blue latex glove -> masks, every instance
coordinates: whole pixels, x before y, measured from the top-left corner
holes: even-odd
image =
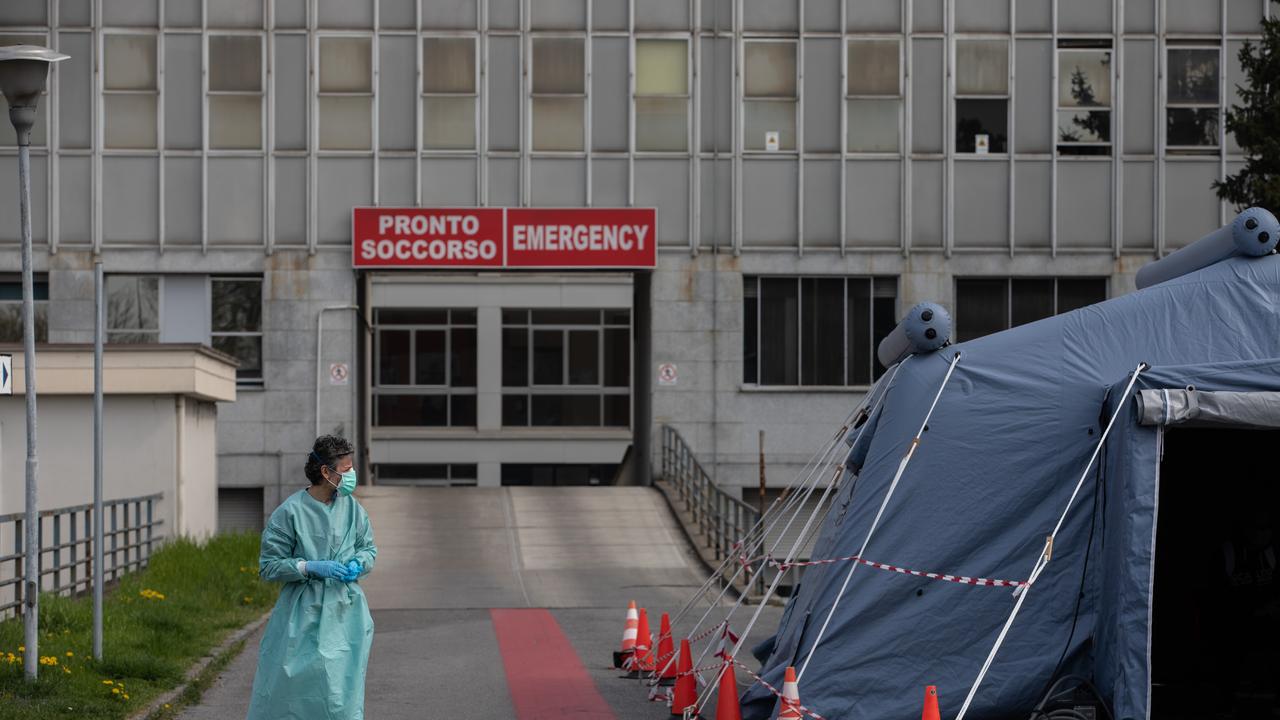
[[[317,561],[307,561],[306,566],[307,573],[313,577],[325,579],[333,579],[340,580],[345,582],[348,571],[347,566],[339,562],[330,560],[319,560]]]
[[[346,575],[342,578],[344,582],[351,582],[358,579],[362,571],[362,566],[359,561],[353,559],[346,564]]]

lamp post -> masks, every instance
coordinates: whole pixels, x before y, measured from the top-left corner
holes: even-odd
[[[22,246],[23,331],[27,453],[25,470],[24,577],[22,588],[25,645],[24,666],[26,680],[33,681],[38,677],[38,599],[40,583],[38,572],[39,542],[36,474],[37,470],[36,438],[35,336],[30,205],[30,161],[29,148],[32,128],[35,122],[38,98],[46,85],[49,65],[69,57],[44,47],[20,45],[0,48],[0,91],[8,100],[10,120],[17,134]]]

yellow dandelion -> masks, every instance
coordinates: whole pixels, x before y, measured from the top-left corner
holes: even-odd
[[[109,686],[115,685],[113,681],[108,679],[109,680],[104,680],[103,679],[102,684]]]
[[[129,700],[129,696],[126,692],[126,694],[122,694],[122,698],[125,700]]]
[[[69,658],[74,657],[74,653],[72,651],[68,651],[64,654]]]
[[[71,674],[71,670],[68,668],[67,667],[63,667],[63,672],[66,674]]]
[[[25,646],[19,646],[18,651],[21,652],[25,652]]]
[[[118,687],[112,689],[112,693],[117,695],[121,692],[119,688]]]

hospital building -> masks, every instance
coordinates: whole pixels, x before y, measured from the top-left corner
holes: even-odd
[[[718,484],[757,494],[763,453],[768,485],[781,488],[883,373],[874,348],[913,304],[932,299],[950,309],[962,341],[1127,293],[1140,266],[1201,237],[1236,214],[1211,185],[1241,168],[1245,157],[1222,121],[1244,80],[1237,56],[1280,5],[1268,0],[6,0],[0,4],[0,44],[42,44],[71,56],[52,73],[32,143],[37,332],[40,344],[88,344],[94,339],[94,261],[105,264],[109,345],[202,344],[237,360],[235,401],[215,403],[219,526],[250,529],[303,482],[301,463],[316,434],[335,431],[355,440],[362,476],[378,484],[499,486],[634,483],[657,471],[663,426],[673,427]],[[20,342],[18,175],[13,129],[0,122],[0,343]],[[115,425],[117,444],[151,430]],[[66,453],[48,433],[43,447]]]

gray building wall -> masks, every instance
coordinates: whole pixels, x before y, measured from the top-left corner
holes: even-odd
[[[358,280],[350,268],[350,208],[359,205],[652,206],[658,209],[660,260],[654,280],[654,361],[678,364],[679,384],[654,388],[655,423],[673,422],[726,484],[754,484],[757,430],[766,429],[771,481],[779,483],[861,396],[859,386],[819,392],[743,386],[743,275],[879,275],[898,277],[898,311],[927,298],[952,306],[957,276],[1107,276],[1112,296],[1129,291],[1136,268],[1222,224],[1232,212],[1208,187],[1244,161],[1228,134],[1208,149],[1170,150],[1166,130],[1168,48],[1217,47],[1220,59],[1217,105],[1230,104],[1241,75],[1235,55],[1277,4],[1266,0],[526,0],[144,0],[17,0],[0,6],[0,41],[40,41],[67,53],[43,102],[33,161],[37,266],[50,280],[49,341],[86,342],[92,330],[92,259],[102,257],[109,273],[263,273],[264,386],[219,411],[220,476],[224,485],[274,486],[281,471],[277,454],[304,451],[315,429],[316,322],[320,307],[355,303]],[[1081,41],[1109,45],[1113,64],[1109,152],[1093,156],[1067,155],[1055,143],[1060,47]],[[978,39],[1007,42],[1006,113],[1009,151],[980,156],[956,151],[957,48]],[[637,111],[636,40],[683,40],[688,47],[685,151],[643,151],[640,142],[650,127]],[[580,119],[585,140],[578,150],[536,150],[534,41],[555,36],[583,42]],[[876,130],[896,139],[896,149],[859,152],[850,147],[851,114],[849,47],[871,39],[897,43],[898,87],[884,92],[898,119]],[[451,90],[453,99],[474,96],[472,146],[432,150],[432,69],[424,65],[423,38],[466,38],[475,44],[474,87]],[[747,43],[795,43],[794,122],[777,152],[765,151],[746,99]],[[258,82],[240,77],[240,95],[258,115],[227,114],[215,48],[224,35],[259,44]],[[0,241],[0,269],[17,269],[16,164],[12,140],[0,135]],[[320,362],[357,362],[351,313],[327,313]],[[350,386],[321,389],[320,427],[347,432],[356,425]],[[142,37],[139,77],[112,77],[119,35]],[[356,56],[337,53],[341,38],[355,38]]]

